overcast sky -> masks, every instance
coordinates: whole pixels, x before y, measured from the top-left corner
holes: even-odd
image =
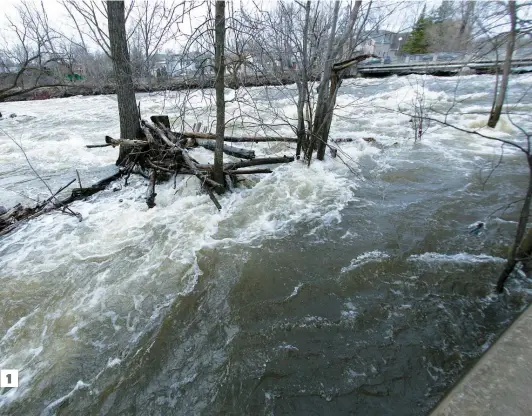
[[[403,31],[411,25],[421,10],[423,2],[419,1],[410,1],[411,7],[403,7],[401,11],[397,13],[388,20],[388,24],[380,28],[397,31]],[[51,23],[55,27],[57,24],[59,28],[64,33],[71,35],[75,34],[71,20],[63,6],[56,0],[40,0],[43,2]],[[16,12],[14,6],[21,3],[21,0],[0,0],[2,7],[0,11],[0,28],[2,39],[10,39],[10,32],[6,18],[6,15],[15,16]],[[194,10],[191,16],[180,25],[180,30],[185,33],[190,33],[192,29],[200,24],[205,20],[207,12],[207,5]],[[262,9],[272,9],[275,5],[275,1],[262,0],[255,0],[254,3],[259,4]],[[427,2],[427,9],[431,9],[440,5],[442,0],[433,0]],[[250,4],[250,0],[235,0],[234,8],[238,8],[241,1],[245,4]],[[164,50],[168,47],[172,48],[176,48],[177,44],[169,45],[160,49]],[[396,3],[400,0],[389,0],[388,3]],[[322,3],[326,2],[327,0],[322,1]]]

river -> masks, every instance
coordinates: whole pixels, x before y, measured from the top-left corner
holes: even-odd
[[[86,201],[74,202],[72,209],[82,214],[83,222],[59,212],[39,217],[0,240],[0,369],[19,369],[19,388],[0,390],[0,414],[19,415],[37,414],[270,415],[425,415],[461,375],[532,300],[532,282],[524,277],[510,279],[507,293],[499,298],[492,293],[516,224],[518,205],[495,211],[523,195],[527,179],[525,157],[505,146],[503,161],[486,181],[501,152],[500,144],[432,123],[420,142],[414,143],[408,116],[394,111],[409,106],[422,85],[426,104],[441,112],[451,109],[449,119],[463,128],[480,129],[490,108],[493,76],[442,77],[414,76],[348,80],[341,89],[331,137],[375,137],[378,143],[342,143],[338,158],[305,165],[298,162],[275,167],[273,174],[251,176],[219,199],[223,208],[219,213],[191,176],[157,186],[156,208],[148,210],[144,200],[147,180],[134,176],[127,187],[120,181]],[[12,138],[21,144],[34,167],[54,190],[74,178],[77,168],[84,186],[113,172],[117,151],[111,148],[86,149],[84,145],[102,143],[105,135],[120,136],[115,96],[95,96],[0,104],[2,114],[17,113],[17,117],[0,120],[0,202],[7,206],[46,197],[46,188],[33,174]],[[295,115],[294,86],[250,88],[228,104],[229,133],[293,134],[281,121]],[[199,119],[207,126],[213,121],[212,92],[138,94],[143,115],[168,114],[173,118]],[[532,74],[512,77],[509,96],[515,123],[531,130],[532,95],[523,95],[532,85]],[[249,145],[261,155],[294,155],[294,145],[280,144]],[[505,115],[496,130],[482,129],[483,133],[519,140],[519,131]],[[212,161],[212,152],[195,149],[192,154],[201,162]],[[468,228],[477,221],[486,221],[486,228],[477,235]],[[271,126],[261,132],[257,124]]]

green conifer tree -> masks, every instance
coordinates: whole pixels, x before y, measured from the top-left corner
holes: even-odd
[[[426,6],[424,6],[423,10],[412,31],[407,41],[403,44],[402,48],[402,52],[410,54],[424,54],[428,52],[429,44],[426,35],[426,31],[428,27],[431,23],[431,19],[425,16]]]

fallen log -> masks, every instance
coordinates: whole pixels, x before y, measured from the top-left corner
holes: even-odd
[[[143,120],[143,125],[147,127],[151,132],[154,137],[158,138],[167,146],[171,148],[177,148],[179,147],[177,138],[172,134],[168,131],[164,132],[162,128],[155,125],[150,124]]]
[[[41,204],[37,206],[41,209],[45,207],[52,199],[56,198],[57,195],[69,186],[74,182],[75,182],[75,179],[74,179],[69,182],[69,183],[62,187],[57,191],[50,197]]]
[[[149,145],[151,145],[155,143],[155,140],[153,136],[148,128],[144,126],[141,127],[141,128],[147,140]]]
[[[283,142],[296,143],[298,138],[286,137],[243,137],[225,136],[223,141],[230,142],[249,142],[253,143],[268,142]],[[188,132],[180,133],[173,133],[179,135],[184,138],[190,138],[210,140],[216,140],[216,136],[210,133]]]
[[[107,143],[105,144],[88,145],[86,145],[86,148],[97,148],[113,146],[111,143]]]
[[[282,156],[284,157],[259,158],[252,160],[247,161],[233,162],[224,164],[224,171],[235,170],[244,167],[249,167],[253,166],[274,164],[285,163],[289,163],[294,161],[294,157]],[[213,165],[209,164],[197,164],[197,169],[208,170],[212,169]]]
[[[108,145],[112,145],[114,147],[122,145],[129,146],[133,146],[131,147],[138,146],[143,147],[148,145],[148,141],[140,140],[135,139],[135,140],[122,139],[118,140],[113,138],[109,136],[105,136],[105,140]]]
[[[118,172],[103,179],[94,184],[87,188],[74,188],[71,193],[69,197],[60,201],[60,205],[66,205],[78,200],[91,196],[96,193],[105,189],[109,183],[120,178],[125,172],[125,170],[119,170]]]
[[[75,179],[71,180],[68,184],[62,187],[43,202],[33,207],[24,207],[20,204],[18,204],[0,216],[0,236],[5,235],[17,228],[25,221],[35,218],[47,212],[57,209],[67,210],[70,214],[76,216],[81,222],[81,215],[71,210],[67,205],[72,202],[93,194],[103,189],[112,181],[119,178],[124,173],[120,171],[106,178],[105,178],[88,188],[77,188],[73,189],[70,196],[61,200],[57,199],[57,195],[77,180]]]
[[[255,159],[255,151],[236,147],[224,144],[223,148],[223,152],[226,154],[243,159]],[[198,145],[212,151],[216,150],[215,149],[215,142],[210,140],[200,139],[195,141]]]
[[[376,139],[371,137],[366,137],[368,138],[342,138],[332,139],[331,141],[334,143],[351,142],[355,142],[359,140],[363,140],[369,143],[377,142],[376,141]]]
[[[45,211],[38,206],[34,207],[24,207],[20,204],[17,204],[2,215],[0,217],[0,236],[5,235],[12,231],[19,226],[26,220],[40,215]]]
[[[225,174],[235,175],[242,174],[253,174],[266,173],[270,173],[274,172],[270,169],[245,169],[243,170],[232,170],[224,171]]]

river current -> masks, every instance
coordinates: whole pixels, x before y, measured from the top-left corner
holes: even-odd
[[[146,209],[146,179],[133,175],[127,187],[122,179],[85,201],[71,204],[84,221],[56,212],[34,219],[0,241],[0,369],[19,369],[19,388],[0,390],[0,414],[273,415],[425,415],[532,299],[532,282],[522,275],[509,281],[507,293],[499,297],[492,293],[516,225],[519,204],[505,205],[522,197],[527,182],[526,158],[506,145],[501,163],[501,144],[432,123],[420,142],[414,143],[409,115],[417,92],[424,90],[424,104],[449,115],[448,120],[460,127],[511,140],[520,140],[521,132],[511,122],[531,131],[532,75],[515,75],[510,84],[511,119],[504,115],[496,129],[483,128],[490,108],[494,78],[488,75],[441,78],[418,76],[347,80],[341,87],[331,137],[376,138],[376,144],[360,140],[340,144],[339,158],[313,162],[309,168],[300,162],[276,166],[272,174],[252,175],[219,199],[223,208],[219,213],[192,176],[157,185],[156,208]],[[36,171],[55,189],[75,178],[77,169],[85,186],[112,173],[118,150],[110,148],[87,149],[84,145],[102,143],[105,135],[119,136],[116,96],[95,96],[0,104],[0,204],[6,207],[48,197],[45,186],[34,175],[13,139],[20,143]],[[284,122],[295,117],[294,86],[249,88],[227,104],[228,134],[294,135]],[[167,114],[176,122],[213,124],[213,92],[138,94],[142,115]],[[294,155],[294,144],[249,144],[260,156]],[[212,152],[196,148],[191,154],[201,162],[212,162]],[[487,224],[479,234],[469,232],[478,220]]]

